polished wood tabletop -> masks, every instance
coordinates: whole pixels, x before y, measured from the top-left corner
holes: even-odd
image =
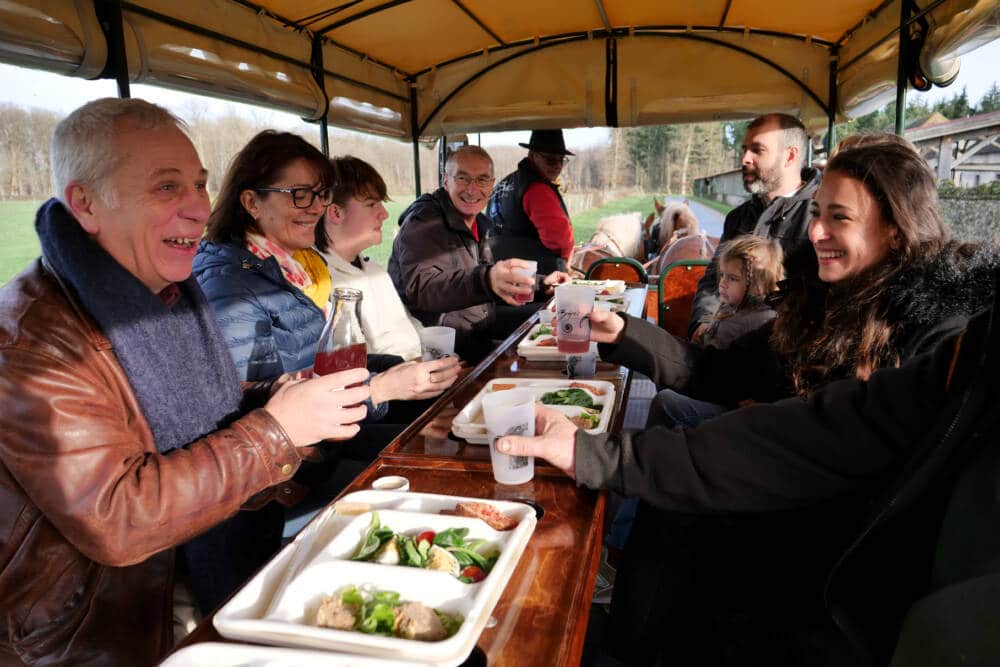
[[[540,515],[535,531],[492,614],[497,624],[484,630],[467,664],[530,667],[580,664],[591,599],[600,558],[605,506],[605,493],[580,488],[562,472],[537,459],[534,480],[520,485],[499,485],[493,478],[487,446],[470,444],[447,435],[451,416],[490,380],[497,377],[552,378],[563,377],[565,363],[530,361],[516,354],[516,345],[538,319],[535,315],[498,346],[495,351],[444,394],[394,441],[339,495],[370,488],[373,480],[385,475],[401,475],[410,480],[410,491],[528,502]],[[599,361],[596,379],[612,382],[617,389],[609,431],[621,430],[631,377],[629,370]],[[205,641],[222,641],[208,618],[181,645]],[[630,289],[630,302],[641,309],[645,301],[644,288]]]

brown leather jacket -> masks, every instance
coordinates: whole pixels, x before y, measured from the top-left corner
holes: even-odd
[[[39,260],[0,290],[0,633],[0,665],[144,665],[156,663],[171,647],[171,619],[174,547],[236,512],[251,495],[289,480],[301,459],[278,423],[265,410],[255,410],[223,429],[165,456],[158,453],[150,430],[110,343],[44,264]]]

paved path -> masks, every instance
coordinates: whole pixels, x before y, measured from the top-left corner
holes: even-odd
[[[697,217],[700,230],[705,231],[708,235],[717,237],[721,236],[723,230],[724,214],[694,200],[688,200],[688,205]],[[675,201],[684,202],[684,197],[669,197],[668,201]]]

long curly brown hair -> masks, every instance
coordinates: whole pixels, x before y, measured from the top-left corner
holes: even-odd
[[[882,223],[895,230],[896,242],[882,261],[858,274],[832,284],[820,282],[815,252],[804,253],[799,259],[805,266],[787,267],[791,279],[785,283],[786,296],[779,306],[771,341],[772,348],[787,362],[795,393],[804,395],[833,380],[853,376],[866,380],[877,368],[900,365],[898,322],[892,321],[886,298],[886,288],[900,272],[917,260],[939,254],[949,237],[941,221],[935,180],[926,162],[911,146],[889,141],[882,143],[875,142],[847,149],[836,154],[827,165],[826,173],[837,173],[861,182],[877,204]]]

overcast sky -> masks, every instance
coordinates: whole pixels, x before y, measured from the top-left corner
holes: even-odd
[[[117,87],[113,80],[86,80],[0,64],[0,103],[8,102],[22,106],[48,109],[67,113],[89,100],[104,96],[117,96]],[[183,114],[184,105],[196,104],[211,111],[223,114],[228,110],[254,117],[276,127],[286,128],[300,124],[300,119],[291,114],[149,86],[133,85],[131,89],[132,95],[162,104]],[[962,57],[962,66],[957,81],[947,88],[934,87],[925,94],[911,91],[908,95],[921,95],[932,101],[951,96],[966,86],[970,103],[975,104],[995,81],[1000,80],[1000,39]],[[603,128],[579,128],[567,130],[566,140],[569,147],[581,147],[606,141],[609,133]],[[528,141],[529,132],[506,132],[502,133],[483,133],[482,140],[483,145],[512,144]],[[470,139],[474,144],[477,138],[470,135]]]

